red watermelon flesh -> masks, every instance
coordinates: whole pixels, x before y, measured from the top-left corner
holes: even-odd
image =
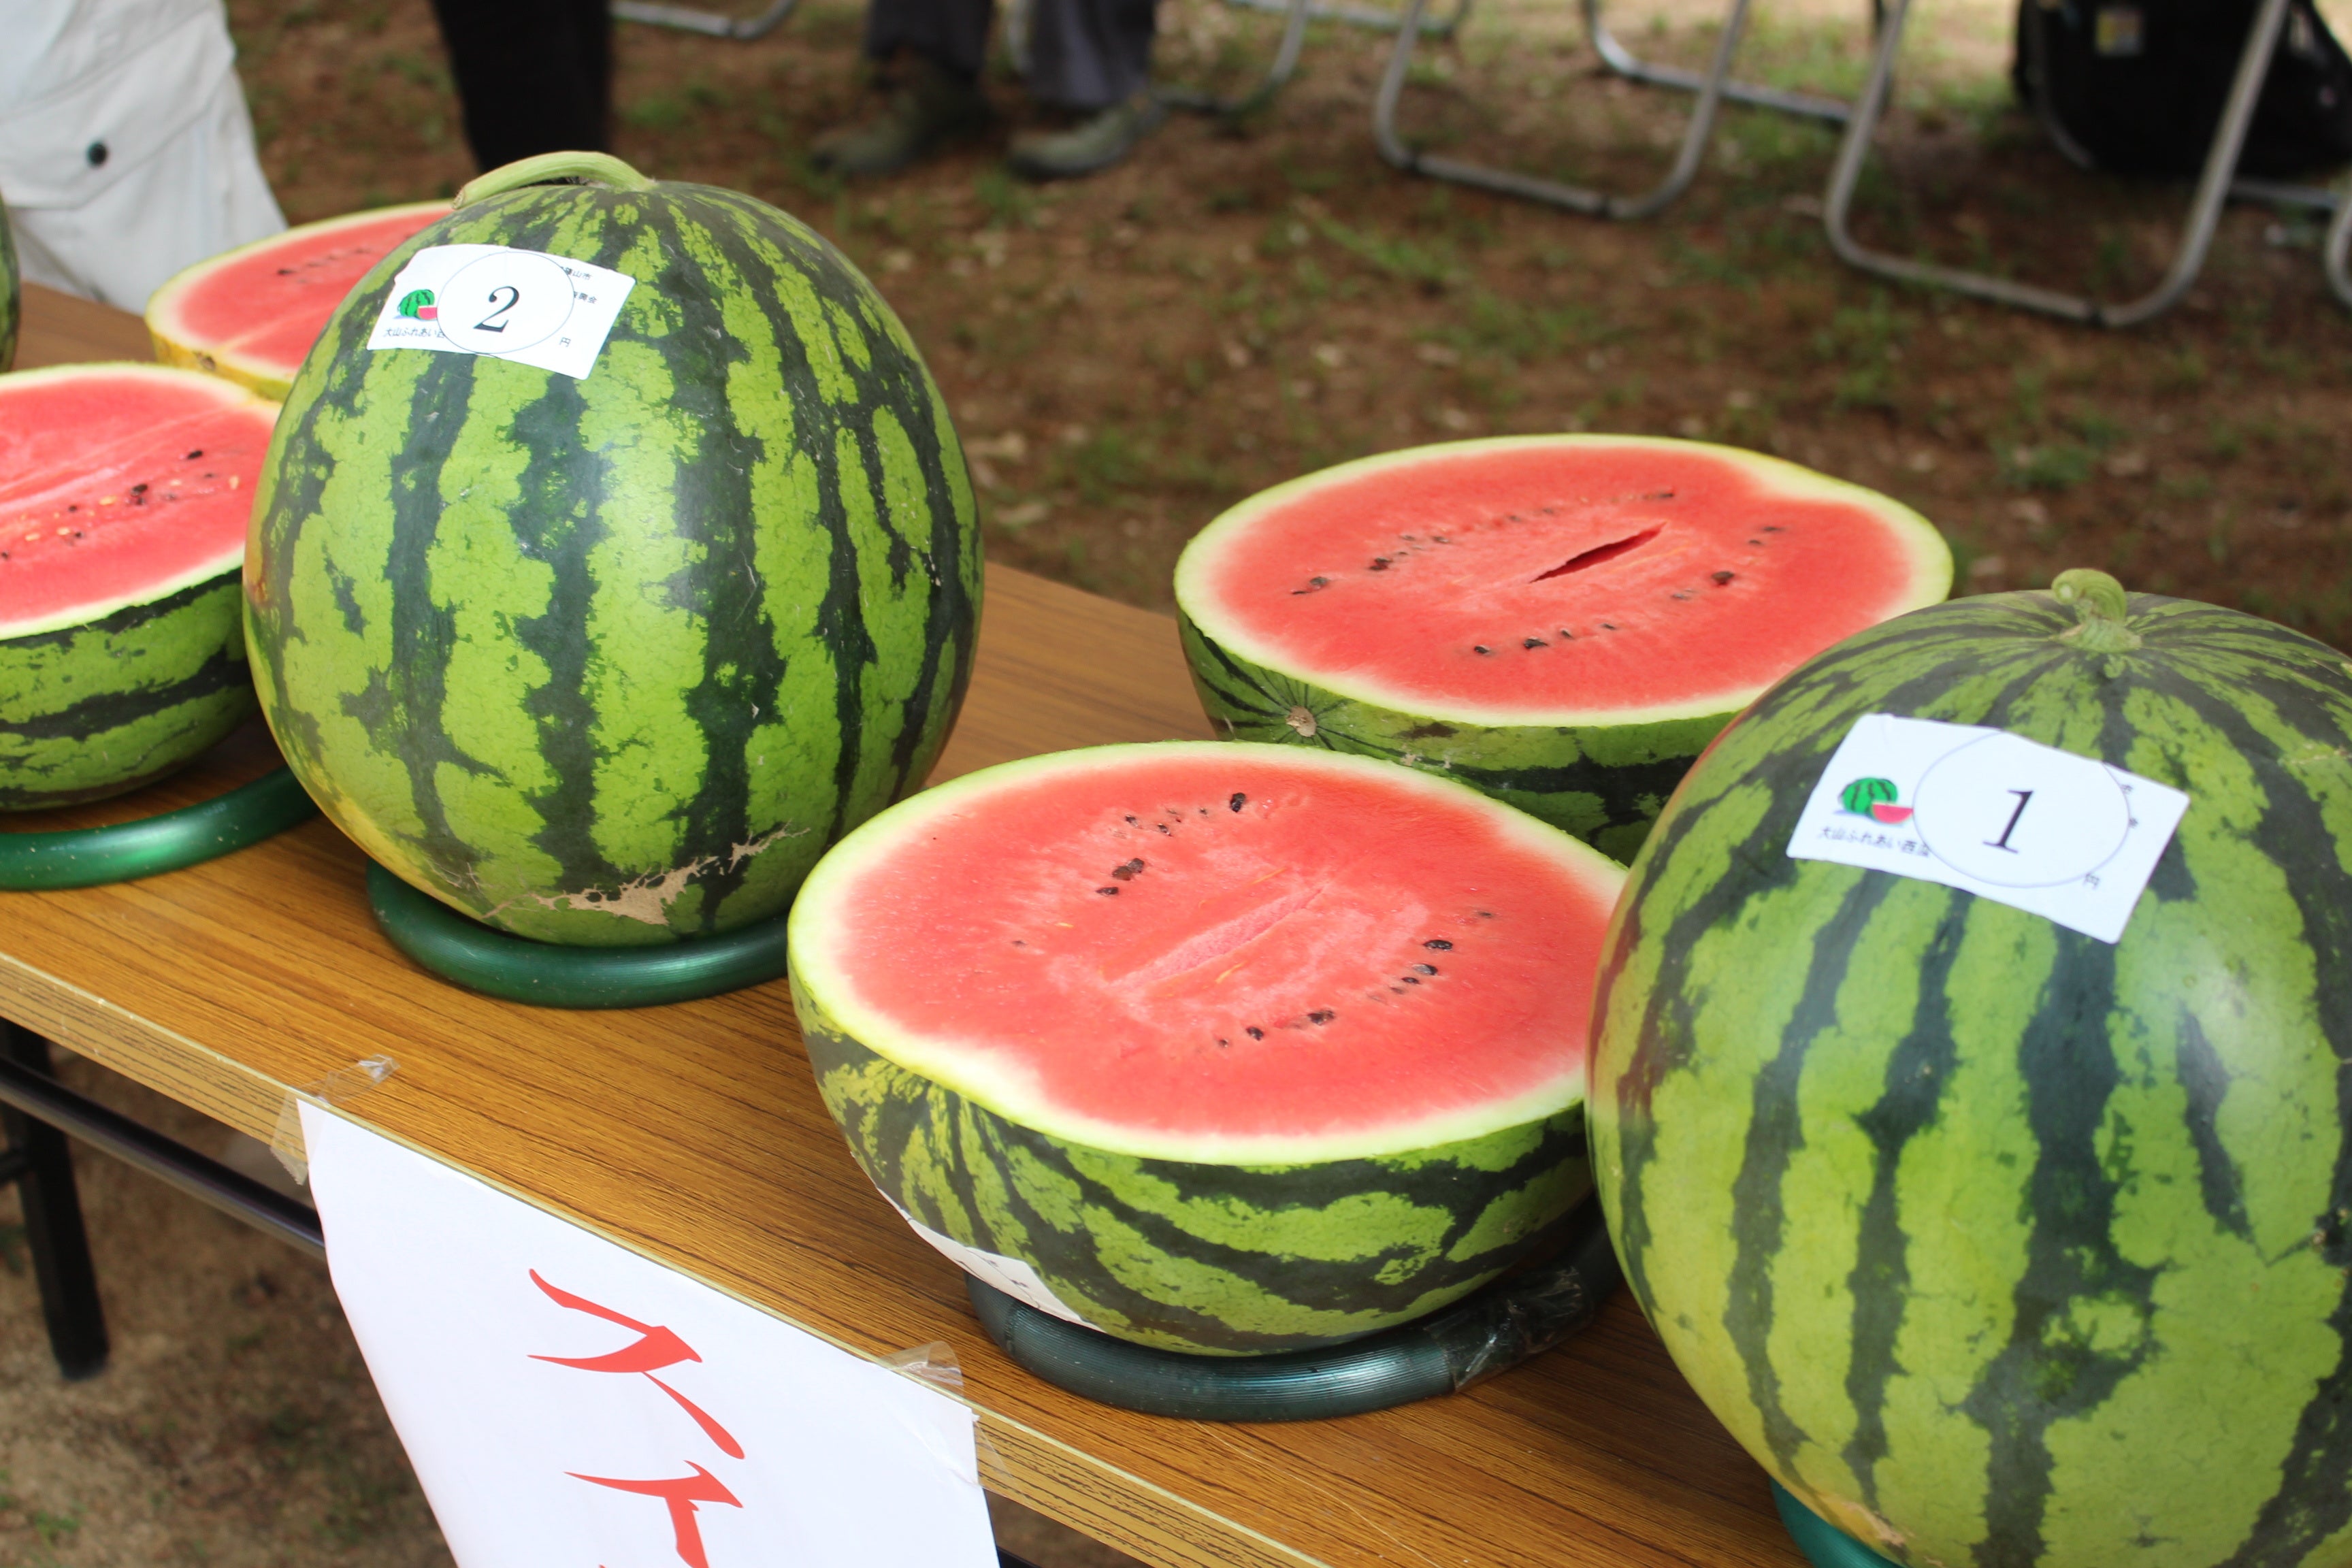
[[[351,289],[386,255],[450,211],[447,202],[431,202],[367,212],[306,225],[198,263],[168,280],[152,298],[145,314],[161,360],[229,376],[273,398],[282,399],[307,353]]]
[[[1222,646],[1348,696],[1409,711],[1496,723],[1592,721],[1661,711],[1733,710],[1819,650],[1888,616],[1940,598],[1948,582],[1948,552],[1926,520],[1885,497],[1759,454],[1699,443],[1626,437],[1543,437],[1465,442],[1367,458],[1284,485],[1234,509],[1202,532],[1178,569],[1178,597],[1187,615]]]
[[[1514,1126],[1581,1102],[1593,963],[1623,872],[1583,844],[1457,784],[1379,762],[1302,749],[1212,742],[1103,748],[1017,762],[935,788],[879,816],[835,847],[805,884],[791,919],[794,970],[839,1028],[891,1059],[1031,1128],[1129,1154],[1223,1163],[1289,1163],[1399,1152]]]
[[[238,568],[257,480],[278,406],[219,378],[164,367],[123,363],[56,367],[0,377],[0,640],[79,625]]]

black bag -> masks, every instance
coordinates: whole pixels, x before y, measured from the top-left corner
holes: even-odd
[[[2021,100],[2042,117],[2063,152],[2079,163],[2120,174],[2174,177],[2194,175],[2204,166],[2259,0],[2020,0],[2013,80]],[[2292,0],[2241,154],[2237,172],[2262,177],[2289,176],[2352,160],[2352,62],[2309,0]]]

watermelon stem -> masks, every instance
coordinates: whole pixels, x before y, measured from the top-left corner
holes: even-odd
[[[560,183],[596,184],[622,190],[635,191],[651,189],[656,183],[616,157],[600,152],[567,151],[539,154],[512,162],[477,177],[463,187],[455,199],[454,207],[459,209],[507,192],[535,184]]]
[[[2144,639],[2127,626],[2128,596],[2119,582],[2110,574],[2097,570],[2076,568],[2060,574],[2053,583],[2052,593],[2061,603],[2074,605],[2080,623],[2057,637],[2086,652],[2113,655],[2137,650]]]

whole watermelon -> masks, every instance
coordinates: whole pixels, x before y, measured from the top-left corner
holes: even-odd
[[[969,681],[982,566],[969,477],[941,396],[900,322],[867,282],[817,234],[757,199],[707,186],[655,183],[604,154],[562,153],[509,165],[467,186],[452,214],[388,256],[350,294],[297,376],[265,472],[247,559],[247,627],[263,707],[290,764],[329,816],[386,868],[460,910],[516,934],[580,945],[646,944],[727,931],[779,912],[827,845],[926,778]],[[400,267],[422,247],[474,243],[517,247],[611,268],[636,280],[591,372],[583,380],[503,359],[365,345]]]
[[[1685,1375],[1755,1458],[1805,1503],[1888,1559],[1917,1568],[2323,1568],[2352,1560],[2352,675],[2338,653],[2294,632],[2225,608],[2123,591],[2101,573],[2066,573],[2053,592],[1974,597],[1912,613],[1849,639],[1801,668],[1738,720],[1685,780],[1634,866],[1601,960],[1591,1114],[1596,1176],[1630,1283]],[[1786,854],[1801,807],[1855,719],[1874,711],[2002,729],[2188,792],[2189,810],[2115,945],[1944,885]]]

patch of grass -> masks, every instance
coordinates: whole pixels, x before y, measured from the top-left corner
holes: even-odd
[[[987,216],[987,226],[1003,228],[1017,225],[1033,227],[1039,202],[1035,189],[999,164],[991,163],[975,177],[974,193]]]
[[[1459,283],[1465,275],[1447,245],[1424,245],[1406,238],[1382,236],[1352,227],[1328,216],[1318,221],[1316,227],[1332,244],[1388,277],[1416,285],[1431,292],[1442,292]]]

